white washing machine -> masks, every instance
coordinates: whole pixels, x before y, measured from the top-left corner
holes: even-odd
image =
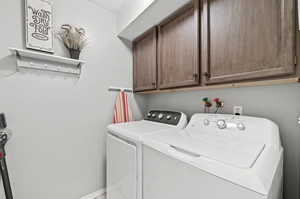
[[[187,121],[186,115],[180,112],[162,111],[150,111],[147,115],[144,120],[140,121],[110,125],[108,126],[107,143],[107,199],[142,199],[142,153],[141,140],[144,135],[148,135],[163,130],[170,129],[180,129],[185,128]]]
[[[282,199],[283,162],[283,150],[280,139],[278,126],[271,121],[266,119],[242,116],[224,115],[195,114],[192,118],[187,127],[183,130],[168,130],[151,135],[143,137],[143,199],[222,199]]]

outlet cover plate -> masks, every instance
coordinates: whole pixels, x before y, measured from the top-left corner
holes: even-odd
[[[233,109],[233,114],[236,115],[242,115],[243,113],[243,107],[241,106],[234,106]]]

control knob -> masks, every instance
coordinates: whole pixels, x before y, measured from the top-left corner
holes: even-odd
[[[211,122],[207,119],[205,119],[204,122],[203,122],[205,126],[208,126],[210,123]]]
[[[162,113],[158,115],[158,117],[160,120],[163,119],[164,115]]]
[[[217,121],[217,127],[220,129],[226,129],[227,127],[226,121],[222,119],[221,119]]]
[[[240,123],[237,124],[237,128],[242,131],[244,131],[246,128],[244,124],[240,122]]]
[[[171,119],[171,115],[167,115],[166,119],[169,120]]]

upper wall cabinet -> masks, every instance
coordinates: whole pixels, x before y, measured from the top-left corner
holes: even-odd
[[[134,86],[134,91],[143,91],[152,90],[157,88],[157,33],[156,28],[150,31],[135,41],[134,41],[133,45],[134,67],[133,71],[134,73],[133,78],[134,83],[133,88]]]
[[[294,0],[202,0],[203,5],[202,10],[202,71],[203,79],[206,84],[229,82],[241,80],[265,78],[293,74],[295,71],[295,27],[294,14],[295,4]],[[163,64],[163,68],[169,68],[172,63]],[[166,52],[164,56],[174,55],[176,53]],[[182,36],[177,35],[180,42]],[[172,48],[178,48],[174,43]],[[191,59],[190,55],[184,55]],[[169,82],[170,77],[165,79]],[[188,51],[184,47],[182,50]],[[176,68],[177,71],[183,72]]]
[[[158,80],[160,90],[161,89],[179,87],[185,86],[198,85],[199,83],[199,20],[199,1],[194,1],[194,3],[188,5],[178,13],[164,22],[159,26],[158,47]]]

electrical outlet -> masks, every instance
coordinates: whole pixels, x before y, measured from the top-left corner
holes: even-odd
[[[233,109],[233,114],[236,115],[242,115],[243,113],[243,107],[241,106],[234,106]]]

